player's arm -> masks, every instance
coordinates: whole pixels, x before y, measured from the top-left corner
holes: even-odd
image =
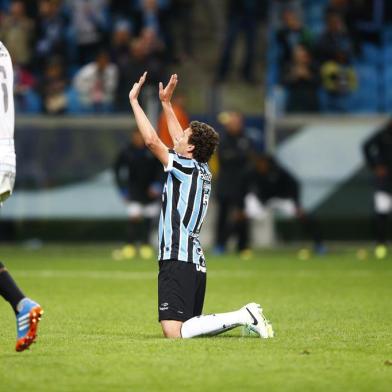
[[[171,99],[176,86],[178,82],[178,78],[176,74],[172,74],[170,79],[166,87],[164,89],[161,81],[159,84],[159,95],[165,115],[167,120],[169,132],[173,142],[175,142],[182,137],[184,131],[181,126],[175,114],[171,104]]]
[[[135,119],[139,130],[147,147],[153,154],[166,168],[169,161],[169,153],[167,147],[163,143],[158,136],[156,132],[140,105],[138,101],[138,97],[141,89],[146,79],[147,72],[145,72],[140,78],[138,82],[134,83],[134,84],[129,94],[129,98],[132,109],[134,113]]]

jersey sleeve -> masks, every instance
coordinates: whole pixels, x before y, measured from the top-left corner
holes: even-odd
[[[166,167],[164,167],[165,172],[169,172],[171,173],[180,180],[185,178],[192,174],[195,168],[194,163],[192,159],[186,158],[179,156],[174,150],[169,150],[169,156],[168,163]]]

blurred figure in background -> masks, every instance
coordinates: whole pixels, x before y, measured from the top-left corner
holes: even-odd
[[[276,38],[280,55],[280,64],[284,65],[292,59],[295,49],[300,45],[309,50],[313,44],[313,36],[310,30],[304,26],[300,18],[296,12],[290,8],[283,11],[282,16],[282,27],[277,32]]]
[[[15,110],[18,114],[19,112],[28,113],[35,113],[39,112],[40,108],[40,102],[38,96],[34,90],[37,85],[37,80],[27,67],[22,66],[18,64],[14,64],[14,88]]]
[[[59,58],[51,58],[45,68],[43,76],[39,88],[44,112],[51,115],[64,114],[68,108],[68,103],[67,90],[68,82],[65,74],[62,60]]]
[[[300,223],[305,234],[312,239],[314,246],[314,251],[319,254],[325,253],[320,227],[314,218],[307,214],[302,208],[300,198],[300,185],[296,178],[271,156],[267,155],[259,155],[254,157],[254,166],[249,173],[245,202],[246,215],[250,218],[258,220],[264,220],[267,216],[267,209],[271,209],[280,213],[285,217],[297,219]]]
[[[245,49],[241,72],[243,79],[248,82],[253,82],[255,77],[254,72],[254,67],[256,47],[257,29],[263,10],[265,6],[264,2],[252,0],[245,0],[241,1],[233,0],[229,0],[228,4],[226,24],[227,23],[224,41],[222,51],[218,65],[216,81],[221,82],[225,81],[229,72],[232,61],[232,56],[235,48],[235,44],[240,34],[243,33],[245,40]]]
[[[65,63],[67,59],[67,51],[66,32],[67,26],[66,21],[61,11],[60,2],[57,0],[41,0],[39,3],[39,15],[37,23],[36,60],[37,61],[36,65],[39,71],[45,65],[48,58],[56,56],[62,59]]]
[[[70,17],[73,36],[73,40],[76,44],[76,48],[78,56],[78,65],[81,66],[93,61],[105,41],[108,30],[108,0],[63,0]]]
[[[12,56],[14,62],[22,66],[27,67],[31,66],[31,62],[33,57],[34,27],[34,21],[26,15],[24,2],[16,0],[11,3],[9,14],[6,14],[1,21],[0,30],[0,39],[8,49]]]
[[[377,245],[375,251],[376,258],[384,259],[387,255],[387,248],[386,246],[388,234],[388,217],[392,211],[392,119],[386,126],[366,141],[363,147],[363,150],[366,162],[374,177],[374,208],[376,219],[376,237]]]
[[[75,89],[76,89],[80,96],[80,102],[84,111],[99,113],[106,113],[112,111],[113,107],[114,98],[118,80],[118,70],[116,65],[110,62],[110,57],[106,51],[101,51],[97,56],[94,62],[88,64],[81,68],[75,76],[73,81]]]
[[[164,54],[167,56],[165,60],[172,61],[174,57],[173,39],[171,34],[170,25],[171,17],[167,7],[160,6],[159,1],[155,0],[140,0],[138,5],[133,7],[131,15],[131,18],[133,26],[133,32],[135,36],[142,36],[144,31],[148,31],[155,36],[157,40],[161,41],[166,49]]]
[[[175,114],[182,129],[186,129],[190,122],[188,114],[185,107],[185,102],[186,98],[181,92],[177,92],[176,96],[172,97],[172,108]],[[167,121],[163,110],[160,114],[158,121],[158,126],[157,130],[160,138],[165,145],[170,148],[173,148],[173,142],[169,132]]]
[[[118,68],[118,81],[115,94],[115,110],[121,112],[129,110],[129,106],[127,103],[126,97],[128,93],[128,86],[129,80],[128,75],[131,71],[132,67],[131,62],[132,64],[133,51],[131,47],[132,43],[132,36],[130,23],[124,19],[122,20],[118,20],[115,25],[112,37],[112,41],[110,49],[111,58]]]
[[[351,94],[357,89],[357,78],[355,70],[350,62],[346,52],[338,50],[335,54],[334,58],[327,61],[321,66],[321,72],[322,84],[325,92],[323,105],[325,110],[331,112],[347,112],[349,109]]]
[[[320,79],[318,76],[318,70],[313,61],[312,56],[308,49],[304,46],[298,44],[293,50],[292,58],[286,69],[283,73],[283,83],[287,89],[287,99],[286,108],[287,112],[317,112],[319,109],[319,95]]]
[[[353,43],[341,15],[336,13],[331,12],[326,14],[326,29],[321,35],[317,44],[317,54],[318,60],[322,63],[331,60],[335,60],[338,52],[342,52],[346,54],[348,61],[351,61],[353,54]]]
[[[141,246],[139,250],[141,258],[151,258],[153,255],[153,251],[150,245],[150,237],[153,220],[158,216],[160,207],[161,185],[160,179],[161,167],[159,163],[145,146],[142,136],[138,130],[134,129],[131,135],[131,142],[125,149],[121,151],[116,160],[114,168],[116,183],[127,206],[127,212],[129,220],[127,246],[124,247],[121,253],[116,253],[119,257],[132,258],[136,256],[137,251],[137,247]]]
[[[245,133],[245,127],[243,115],[238,112],[234,111],[221,115],[221,121],[224,125],[224,129],[220,135],[220,143],[218,149],[219,172],[217,182],[217,190],[218,212],[215,235],[215,253],[220,254],[225,252],[227,243],[230,238],[234,236],[237,242],[236,246],[238,251],[246,258],[248,253],[249,231],[249,223],[244,211],[244,189],[248,177],[249,167],[249,156],[251,152],[251,143]]]

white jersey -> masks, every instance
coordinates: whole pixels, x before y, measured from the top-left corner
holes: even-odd
[[[14,127],[15,117],[13,91],[13,70],[11,58],[8,51],[0,40],[0,203],[6,199],[12,192],[15,179],[15,172],[16,162],[14,144]]]

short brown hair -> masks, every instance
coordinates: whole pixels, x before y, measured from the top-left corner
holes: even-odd
[[[193,121],[190,123],[190,127],[192,134],[190,135],[188,143],[194,146],[193,154],[193,158],[197,161],[203,163],[207,163],[215,151],[218,145],[219,141],[219,136],[217,132],[210,126],[202,122],[197,121]]]

